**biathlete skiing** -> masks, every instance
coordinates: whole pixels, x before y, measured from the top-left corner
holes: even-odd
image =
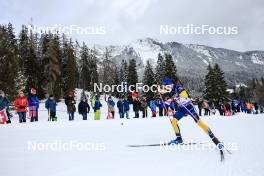
[[[184,142],[183,141],[178,123],[183,117],[187,115],[191,116],[199,127],[208,135],[219,150],[223,150],[224,146],[218,139],[211,130],[208,125],[205,124],[199,117],[186,90],[183,86],[180,80],[175,83],[169,78],[165,78],[163,82],[163,87],[167,88],[165,89],[159,89],[159,91],[162,101],[163,101],[162,95],[160,94],[165,94],[171,99],[176,100],[173,102],[177,102],[178,108],[176,112],[175,112],[171,121],[172,126],[174,131],[176,135],[176,139],[173,140],[168,143],[168,145],[177,144],[181,144]],[[165,110],[167,110],[166,107]]]

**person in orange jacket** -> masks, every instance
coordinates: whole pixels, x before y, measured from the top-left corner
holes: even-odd
[[[19,93],[19,97],[15,100],[15,105],[17,112],[19,116],[19,123],[26,122],[26,114],[28,105],[28,101],[23,92],[24,91],[20,91]]]
[[[251,114],[253,109],[253,105],[249,102],[247,102],[246,105],[246,109],[248,114]]]

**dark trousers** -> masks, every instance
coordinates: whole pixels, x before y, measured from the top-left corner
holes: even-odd
[[[202,116],[202,108],[199,108],[199,116]]]
[[[53,121],[55,121],[56,117],[56,112],[50,112],[50,119]]]
[[[143,112],[142,116],[143,118],[147,117],[147,109],[145,108],[143,109],[142,110],[142,114]]]
[[[163,108],[159,108],[159,115],[161,118],[164,114],[163,113],[163,109],[165,108],[161,107]]]
[[[124,112],[119,112],[120,118],[124,118]]]
[[[207,108],[205,108],[205,115],[204,113],[205,116],[208,115],[210,116],[210,110]]]
[[[74,112],[69,112],[69,121],[74,120]]]
[[[84,112],[81,114],[83,118],[83,120],[87,120],[87,113]]]
[[[218,109],[221,116],[225,115],[224,114],[223,110],[222,109]]]
[[[130,112],[126,111],[123,113],[125,114],[127,119],[129,118],[129,113]]]
[[[19,123],[20,123],[24,122],[25,124],[26,120],[26,112],[18,112],[19,118]]]
[[[37,110],[35,116],[32,116],[30,120],[30,122],[38,121],[38,112]]]
[[[139,111],[135,111],[135,118],[139,118]]]

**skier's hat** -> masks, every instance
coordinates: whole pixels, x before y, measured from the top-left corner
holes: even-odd
[[[169,85],[173,84],[173,83],[172,79],[166,77],[163,82],[163,85],[167,86],[165,85]]]

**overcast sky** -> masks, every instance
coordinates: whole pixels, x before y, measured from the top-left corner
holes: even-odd
[[[169,41],[175,41],[183,43],[194,43],[242,51],[253,50],[264,50],[264,0],[73,0],[69,2],[65,0],[0,0],[0,24],[11,22],[18,32],[22,24],[30,24],[30,18],[33,17],[33,24],[37,26],[53,26],[57,24],[64,26],[76,25],[82,27],[90,26],[97,27],[104,26],[106,35],[83,35],[73,34],[72,37],[77,38],[80,42],[85,41],[88,45],[99,44],[125,44],[139,38],[150,37],[164,42]],[[197,26],[203,25],[218,26],[238,26],[238,35],[186,35],[182,34],[168,35],[160,35],[160,25],[183,26],[188,24],[193,24]]]

